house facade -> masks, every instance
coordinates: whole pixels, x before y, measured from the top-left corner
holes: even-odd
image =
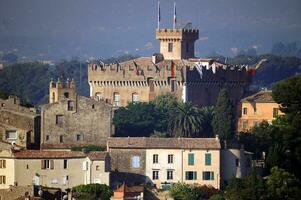
[[[109,174],[110,166],[109,157],[106,152],[94,152],[88,153],[67,151],[51,151],[29,150],[7,150],[0,153],[0,189],[7,189],[11,186],[16,186],[39,185],[47,187],[66,189],[82,184],[96,183],[100,183],[109,185]]]
[[[279,115],[280,115],[284,114],[279,110],[280,106],[280,105],[276,103],[273,99],[271,90],[263,90],[259,92],[245,98],[241,100],[242,101],[238,104],[237,113],[237,131],[238,133],[243,131],[245,132],[250,130],[256,125],[263,121],[266,121],[270,123]]]

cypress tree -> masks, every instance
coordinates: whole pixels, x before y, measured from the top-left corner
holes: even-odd
[[[235,125],[234,122],[235,117],[234,116],[233,107],[229,97],[228,91],[226,89],[222,89],[219,94],[216,105],[214,110],[214,114],[212,123],[213,129],[215,134],[219,135],[220,139],[223,140],[228,140],[233,138],[234,136]]]

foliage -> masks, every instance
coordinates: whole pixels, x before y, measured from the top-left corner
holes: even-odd
[[[298,179],[292,174],[289,173],[282,169],[277,167],[273,167],[271,170],[271,174],[267,179],[267,190],[269,199],[274,200],[288,200],[299,199],[301,194],[300,187],[300,183]]]
[[[202,131],[203,115],[200,109],[189,102],[187,103],[180,102],[174,110],[174,112],[171,117],[170,121],[170,125],[171,131],[173,136],[180,137],[196,137],[199,132]]]
[[[91,145],[87,145],[85,146],[73,147],[72,146],[71,151],[82,151],[86,152],[97,151],[103,151],[107,148],[101,146]]]
[[[213,130],[212,122],[214,113],[214,108],[213,106],[210,106],[206,107],[202,107],[201,110],[203,116],[203,120],[202,129],[203,129],[200,134],[200,136],[205,137],[214,137]]]
[[[233,138],[234,136],[234,132],[235,128],[234,119],[235,119],[234,114],[233,107],[229,97],[228,91],[226,89],[222,89],[219,94],[216,105],[214,111],[213,120],[212,122],[214,133],[219,135],[220,139],[224,140],[228,140]]]
[[[102,200],[109,200],[113,193],[113,192],[110,188],[110,187],[104,184],[89,184],[87,185],[82,185],[76,186],[72,188],[72,194],[74,198],[82,200],[94,200],[98,198],[99,198]]]
[[[169,191],[169,195],[175,199],[176,200],[198,200],[211,198],[209,197],[216,194],[220,191],[212,187],[204,186],[198,186],[189,184],[181,183],[175,183],[174,185],[173,183]]]
[[[216,195],[212,195],[209,199],[210,200],[225,200],[223,196],[220,194],[214,194]]]

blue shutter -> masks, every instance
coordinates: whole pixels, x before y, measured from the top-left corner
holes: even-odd
[[[189,155],[188,153],[188,165],[194,165],[194,154],[190,153]]]
[[[205,156],[205,164],[206,166],[210,166],[211,164],[211,154],[210,153],[206,153]]]

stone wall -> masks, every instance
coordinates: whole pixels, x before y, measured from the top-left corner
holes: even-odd
[[[3,200],[14,200],[20,197],[25,197],[25,195],[32,197],[34,196],[34,190],[33,186],[12,186],[8,189],[1,189],[0,192],[0,199]]]
[[[90,144],[104,146],[106,145],[107,136],[108,137],[113,134],[112,119],[113,113],[112,106],[111,106],[103,101],[96,101],[87,97],[77,96],[76,100],[70,100],[66,99],[50,104],[42,106],[42,144],[56,144],[76,146],[82,146]],[[74,108],[68,110],[68,102],[73,101]],[[61,122],[57,123],[57,116],[62,116]]]

